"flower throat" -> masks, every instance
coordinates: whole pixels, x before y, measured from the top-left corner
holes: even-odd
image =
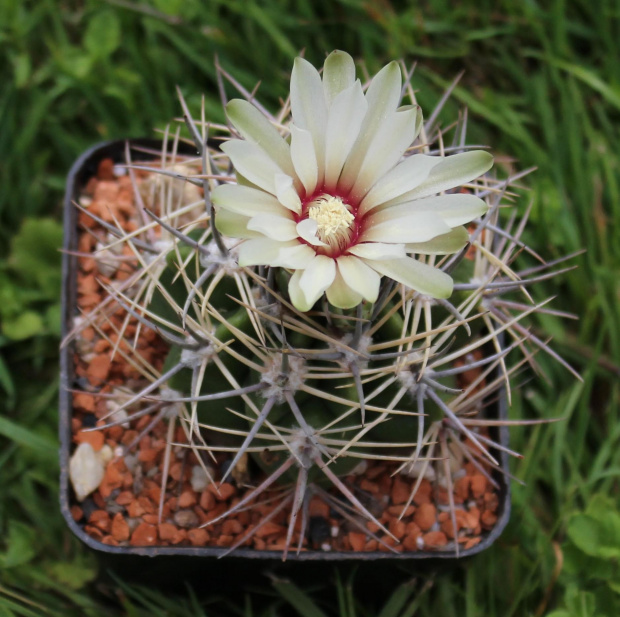
[[[316,221],[318,227],[317,231],[317,235],[321,241],[326,243],[333,249],[343,249],[351,240],[353,230],[352,228],[355,218],[349,209],[349,206],[343,202],[341,198],[325,194],[311,201],[307,209],[308,217]]]

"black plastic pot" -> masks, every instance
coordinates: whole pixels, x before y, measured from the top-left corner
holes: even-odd
[[[59,410],[60,463],[60,500],[61,510],[71,531],[87,545],[96,550],[119,555],[218,557],[228,549],[213,547],[188,547],[184,546],[122,547],[106,545],[91,538],[71,516],[70,507],[75,501],[69,479],[69,461],[72,447],[71,434],[72,398],[69,390],[75,387],[75,379],[73,363],[74,347],[71,343],[61,349],[60,359],[61,379]],[[63,340],[71,329],[70,324],[77,313],[77,258],[69,253],[77,249],[77,208],[72,204],[78,201],[81,192],[88,180],[96,174],[99,161],[110,158],[119,163],[124,162],[125,140],[100,143],[82,154],[73,165],[68,176],[64,204],[64,237],[62,313],[63,317]],[[291,561],[334,561],[338,560],[369,561],[380,559],[405,560],[453,559],[457,556],[452,552],[438,552],[422,551],[398,553],[380,552],[328,552],[309,550],[297,555],[291,551],[287,559]],[[500,486],[498,514],[498,519],[493,529],[475,546],[459,553],[460,558],[471,556],[488,548],[499,536],[507,524],[510,513],[510,487],[507,482],[508,456],[504,451],[495,451],[494,455],[501,463],[503,473],[496,473],[496,479]],[[281,551],[259,551],[247,548],[240,548],[232,553],[231,557],[271,560],[281,560]],[[152,139],[138,139],[129,141],[131,147],[139,147],[159,151],[162,142]],[[498,401],[488,408],[497,410],[496,417],[504,420],[507,416],[507,401],[503,392]],[[494,437],[505,447],[508,443],[508,429],[502,426]],[[184,153],[195,155],[195,150],[183,148]],[[149,158],[142,151],[139,158]]]

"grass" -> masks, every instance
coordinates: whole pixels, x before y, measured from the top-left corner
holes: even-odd
[[[0,532],[0,616],[113,615],[268,615],[495,616],[580,617],[619,614],[620,499],[620,417],[620,242],[620,8],[615,0],[587,0],[424,2],[338,0],[330,3],[284,0],[256,3],[249,0],[179,0],[37,1],[6,0],[0,4],[0,162]],[[527,234],[529,243],[550,259],[584,248],[588,251],[574,260],[580,268],[547,285],[543,292],[557,295],[556,306],[578,314],[578,323],[540,317],[539,330],[553,334],[555,347],[584,375],[578,384],[561,368],[544,361],[548,381],[527,382],[511,413],[516,417],[561,417],[563,422],[512,431],[512,445],[526,456],[513,469],[526,486],[514,485],[512,521],[494,547],[469,561],[427,571],[403,565],[367,571],[344,566],[317,573],[274,567],[272,580],[261,574],[250,575],[242,594],[226,595],[208,580],[221,564],[196,564],[202,585],[165,594],[153,586],[110,578],[105,565],[73,539],[57,511],[56,423],[59,261],[56,256],[64,175],[81,150],[102,139],[146,135],[180,113],[173,89],[179,83],[191,107],[205,94],[210,117],[221,121],[215,86],[215,57],[249,89],[261,78],[262,99],[274,103],[285,94],[292,58],[301,48],[315,62],[339,46],[365,62],[371,72],[393,57],[419,60],[416,82],[424,109],[462,68],[466,72],[451,105],[468,105],[473,142],[491,144],[495,152],[515,156],[520,168],[539,167],[528,180],[534,205]],[[605,521],[585,508],[602,502]]]

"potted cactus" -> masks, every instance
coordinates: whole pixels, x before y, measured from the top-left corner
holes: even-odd
[[[531,284],[559,273],[520,240],[525,222],[504,214],[520,174],[502,178],[492,170],[493,156],[465,143],[466,114],[446,130],[437,125],[438,107],[425,123],[408,76],[403,87],[400,63],[391,62],[365,85],[357,80],[353,58],[338,50],[327,57],[321,73],[302,57],[294,61],[289,98],[274,116],[223,71],[243,97],[226,103],[227,126],[194,119],[181,95],[188,140],[177,131],[158,151],[147,141],[101,147],[80,161],[68,191],[66,278],[68,289],[63,367],[63,510],[75,531],[98,549],[156,554],[175,553],[306,559],[317,558],[462,556],[482,550],[500,533],[509,515],[508,458],[506,404],[510,397],[510,379],[541,350],[564,362],[527,328],[528,316],[550,310],[530,297]],[[514,264],[522,252],[527,257],[525,269]],[[94,178],[87,182],[85,160]]]

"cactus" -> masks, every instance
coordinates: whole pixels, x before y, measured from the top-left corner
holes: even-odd
[[[117,352],[130,319],[155,332],[170,346],[162,370],[144,369],[149,385],[115,400],[114,413],[133,411],[129,418],[155,413],[149,426],[166,418],[169,423],[164,485],[178,421],[210,480],[222,483],[249,463],[263,470],[262,478],[243,498],[209,525],[262,501],[276,503],[270,514],[226,551],[231,551],[284,509],[289,513],[284,553],[302,549],[308,525],[308,501],[317,494],[352,525],[393,552],[397,540],[343,478],[362,471],[368,461],[390,461],[396,473],[416,478],[402,512],[408,509],[424,477],[433,477],[447,492],[454,539],[457,532],[454,481],[466,461],[496,485],[500,450],[519,457],[495,439],[492,428],[511,424],[484,413],[527,363],[537,370],[536,353],[543,350],[574,371],[527,327],[532,315],[551,311],[528,291],[537,283],[566,270],[544,260],[520,240],[528,214],[518,222],[514,185],[525,173],[499,178],[488,152],[465,145],[466,113],[445,130],[437,122],[445,97],[424,123],[406,67],[391,62],[366,85],[355,79],[354,61],[344,52],[333,52],[326,59],[322,74],[300,57],[293,68],[290,99],[272,115],[223,70],[219,73],[245,97],[226,103],[227,126],[194,119],[179,92],[186,128],[198,153],[195,158],[178,156],[179,130],[171,143],[165,138],[159,166],[134,164],[127,149],[127,165],[135,186],[138,209],[135,229],[130,232],[93,217],[110,232],[96,256],[101,262],[130,260],[133,268],[123,284],[107,287],[108,300],[80,324],[89,325],[121,308],[126,317],[114,344]],[[135,174],[155,170],[159,175],[138,185]],[[514,260],[524,258],[532,264],[518,270]],[[372,520],[379,532],[369,532],[364,522]],[[459,554],[455,540],[443,548]],[[227,463],[218,472],[209,460]],[[107,427],[127,420],[109,417]]]

